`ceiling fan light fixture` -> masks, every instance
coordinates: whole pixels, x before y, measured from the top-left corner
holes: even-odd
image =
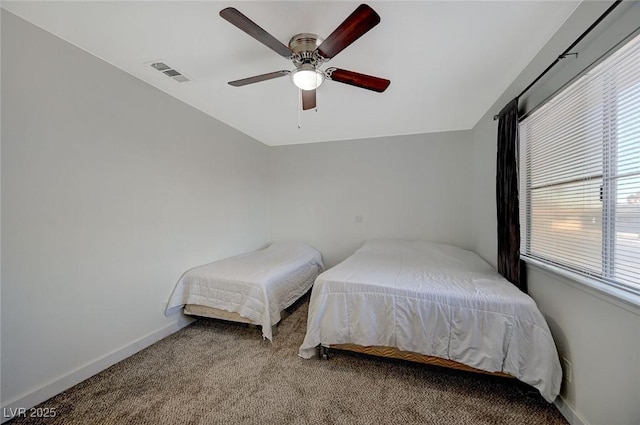
[[[325,78],[337,82],[377,92],[383,92],[391,84],[389,80],[342,69],[330,68],[323,71],[318,68],[331,59],[378,24],[381,18],[369,5],[361,4],[325,39],[311,33],[303,33],[295,34],[290,40],[288,46],[281,42],[235,8],[228,7],[220,11],[220,16],[224,19],[281,56],[293,62],[295,69],[291,71],[283,70],[228,82],[230,86],[238,87],[269,80],[289,74],[295,86],[300,89],[301,109],[305,111],[316,108],[316,90],[323,82]]]
[[[318,70],[312,65],[308,64],[304,64],[297,69],[291,72],[291,77],[293,82],[299,89],[304,90],[314,90],[322,84],[324,80],[324,73]]]

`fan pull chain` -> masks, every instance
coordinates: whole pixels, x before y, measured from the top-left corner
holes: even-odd
[[[298,108],[298,129],[301,129],[301,119],[302,101],[302,92],[300,89],[298,92],[298,102],[299,104],[297,110]]]

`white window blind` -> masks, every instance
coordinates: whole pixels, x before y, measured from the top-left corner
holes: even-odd
[[[588,276],[640,295],[640,37],[639,35],[520,122],[520,188],[521,254]]]

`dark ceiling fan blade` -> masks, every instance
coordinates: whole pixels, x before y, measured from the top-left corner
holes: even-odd
[[[255,76],[233,81],[227,83],[233,86],[238,87],[259,82],[281,77],[289,74],[291,71],[283,70],[274,72]]]
[[[330,68],[325,71],[326,76],[331,80],[370,90],[378,92],[384,92],[390,84],[390,80],[380,78],[337,68]]]
[[[286,58],[290,58],[292,54],[291,50],[286,46],[251,20],[236,9],[231,6],[220,11],[220,16],[229,22],[249,35],[273,50],[280,55]]]
[[[301,90],[302,102],[302,108],[303,110],[307,110],[316,108],[316,91],[315,89],[313,90]]]
[[[352,14],[329,35],[320,45],[317,49],[318,54],[326,59],[332,58],[379,23],[381,18],[371,7],[365,4],[361,4]]]

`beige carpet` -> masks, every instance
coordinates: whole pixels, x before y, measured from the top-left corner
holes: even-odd
[[[14,419],[13,424],[272,424],[534,424],[567,424],[556,408],[543,400],[535,390],[514,380],[344,353],[335,353],[329,361],[303,360],[296,354],[304,336],[308,303],[304,301],[292,309],[292,315],[282,321],[273,344],[262,340],[260,330],[243,325],[203,319],[38,406],[55,408],[57,415],[52,419]]]

